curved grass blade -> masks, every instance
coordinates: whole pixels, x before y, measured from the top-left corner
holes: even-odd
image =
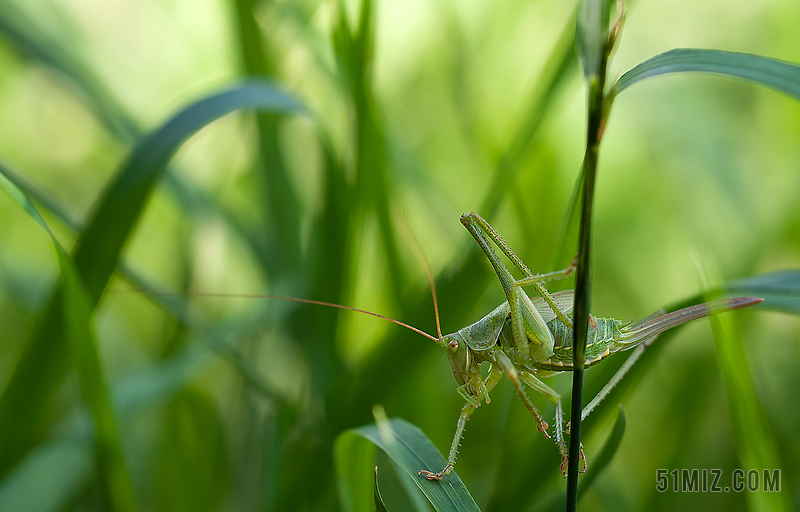
[[[100,470],[113,511],[136,511],[133,489],[122,453],[115,416],[111,404],[94,335],[91,326],[93,307],[75,266],[53,235],[47,224],[28,197],[1,173],[0,185],[19,203],[50,237],[57,255],[61,278],[55,299],[51,303],[64,320],[64,335],[76,366],[84,400],[93,416],[97,439],[96,448]]]
[[[379,487],[378,482],[378,468],[379,467],[375,466],[374,471],[374,496],[375,512],[388,512],[382,498]]]
[[[755,55],[717,50],[693,49],[674,49],[646,60],[625,73],[616,83],[611,93],[615,95],[645,79],[665,74],[681,72],[699,72],[719,74],[760,84],[774,89],[800,100],[800,66],[790,63]]]
[[[196,102],[183,110],[158,129],[147,136],[134,149],[114,183],[105,191],[96,211],[76,245],[74,261],[84,278],[88,290],[95,300],[99,298],[119,259],[120,252],[143,208],[152,189],[168,162],[183,142],[202,127],[225,115],[238,110],[249,110],[291,113],[303,113],[304,109],[299,102],[268,82],[252,82],[239,85]]]
[[[126,145],[131,144],[145,134],[135,117],[125,110],[121,102],[83,59],[81,55],[72,49],[73,41],[60,39],[37,26],[21,9],[4,1],[0,5],[0,35],[23,57],[54,72],[61,79],[69,81],[69,92],[77,94],[108,132]],[[261,230],[255,231],[218,202],[199,189],[189,184],[171,169],[167,169],[165,184],[166,188],[182,206],[184,211],[190,212],[200,209],[213,212],[247,243],[264,268],[269,272],[273,268],[279,248],[272,247],[264,239]],[[57,4],[50,7],[57,9]]]
[[[151,191],[171,157],[188,137],[217,118],[240,109],[262,110],[300,113],[304,111],[300,103],[270,84],[263,82],[254,82],[240,85],[203,99],[187,107],[139,143],[111,186],[104,192],[95,213],[77,242],[73,260],[78,274],[88,293],[91,311],[95,308],[118,262],[122,248],[144,208]],[[30,446],[42,409],[69,367],[69,357],[59,296],[63,287],[59,286],[37,321],[0,401],[0,451],[0,478],[17,463]]]
[[[343,443],[354,444],[353,437],[362,437],[383,450],[405,474],[406,478],[417,486],[438,512],[464,512],[480,510],[471,495],[455,472],[452,472],[440,482],[433,482],[421,477],[417,474],[420,469],[445,467],[446,462],[444,458],[422,432],[418,428],[402,419],[396,418],[391,419],[381,418],[381,411],[376,411],[376,423],[347,431],[337,439],[337,447]],[[337,460],[341,452],[337,448]],[[344,466],[337,464],[340,469]]]

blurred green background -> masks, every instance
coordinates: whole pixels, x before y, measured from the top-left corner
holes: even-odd
[[[573,49],[573,2],[429,0],[382,1],[152,0],[17,0],[0,4],[0,160],[83,224],[139,139],[186,105],[252,75],[266,76],[308,106],[310,116],[237,113],[207,126],[181,146],[122,251],[125,265],[157,290],[276,294],[331,301],[385,314],[435,333],[432,305],[425,276],[402,232],[415,234],[437,277],[443,331],[451,332],[484,315],[503,300],[502,290],[457,217],[473,209],[489,220],[534,272],[566,267],[575,249],[556,250],[558,235],[583,153],[585,94]],[[352,313],[253,299],[158,296],[127,292],[143,286],[117,272],[94,315],[94,327],[138,510],[331,510],[340,507],[332,450],[337,434],[372,421],[374,403],[420,427],[445,454],[462,404],[443,353],[429,341],[391,324]],[[647,82],[616,99],[600,157],[595,216],[593,314],[624,319],[641,317],[703,291],[698,268],[712,268],[723,281],[796,266],[800,260],[800,104],[776,92],[718,77],[684,75]],[[739,510],[755,506],[745,493],[657,493],[656,468],[720,468],[727,480],[739,461],[723,382],[707,321],[682,329],[624,397],[628,427],[616,457],[581,503],[588,510]],[[619,49],[609,66],[613,79],[646,58],[675,47],[720,48],[800,62],[800,4],[790,0],[754,2],[632,1]],[[92,426],[74,369],[57,382],[17,458],[1,461],[0,502],[10,510],[106,510],[110,505],[92,447]],[[546,509],[564,488],[556,448],[539,434],[505,380],[469,422],[457,470],[483,511]],[[780,456],[783,492],[800,503],[797,426],[800,422],[798,318],[749,309],[736,314],[753,380]],[[59,267],[48,237],[17,204],[0,194],[0,387],[7,382],[58,277]],[[617,406],[611,404],[584,433],[589,464],[611,428]],[[78,232],[43,207],[57,238],[69,251]],[[587,396],[612,374],[617,360],[587,371]],[[569,391],[569,375],[547,381],[565,396]],[[531,397],[550,419],[554,413],[541,396]],[[175,304],[170,315],[158,301]]]

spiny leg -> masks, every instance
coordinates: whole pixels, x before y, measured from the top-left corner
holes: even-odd
[[[509,303],[513,338],[512,342],[516,352],[515,358],[524,361],[529,359],[531,344],[529,340],[534,341],[534,350],[539,352],[536,359],[545,359],[551,355],[554,341],[552,336],[540,314],[532,304],[529,297],[519,288],[514,288],[515,279],[485,237],[486,232],[481,225],[486,223],[475,213],[462,215],[461,220],[464,225],[472,235],[494,268]]]
[[[513,294],[513,288],[530,285],[534,285],[537,291],[552,309],[558,318],[571,329],[571,321],[557,305],[545,288],[542,283],[568,278],[574,271],[577,263],[577,256],[567,269],[543,274],[534,274],[504,241],[491,225],[474,212],[462,215],[461,221],[474,237],[490,260],[510,301]],[[520,280],[515,280],[486,242],[484,236],[492,240],[513,263],[526,277]],[[502,266],[501,270],[496,263]]]
[[[564,438],[563,423],[563,415],[560,395],[531,373],[522,371],[520,374],[520,378],[523,382],[534,390],[546,396],[550,402],[554,404],[556,412],[555,413],[555,441],[562,459],[560,469],[565,477],[568,465],[568,451],[566,442]],[[580,452],[580,458],[583,462],[582,474],[586,472],[587,465],[581,445]]]
[[[457,461],[458,450],[467,421],[471,415],[480,405],[480,401],[485,397],[487,403],[490,402],[488,393],[492,390],[499,381],[502,376],[502,372],[493,365],[490,369],[489,374],[484,381],[480,393],[472,400],[468,400],[462,409],[457,423],[457,427],[448,456],[446,466],[438,473],[434,473],[427,470],[419,470],[418,475],[424,476],[429,480],[440,480],[452,471]]]
[[[546,432],[549,427],[542,417],[539,411],[531,401],[520,384],[520,380],[519,373],[514,365],[508,357],[501,350],[493,354],[498,363],[506,373],[516,390],[524,405],[534,417],[537,424],[538,430],[544,434],[546,438],[550,439],[550,435]]]

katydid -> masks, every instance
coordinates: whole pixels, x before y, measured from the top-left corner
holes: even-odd
[[[575,261],[564,270],[534,275],[486,221],[473,212],[461,216],[461,222],[472,235],[492,265],[508,299],[479,321],[443,337],[439,331],[439,345],[446,349],[449,363],[459,387],[458,391],[465,399],[445,467],[437,473],[422,469],[419,474],[431,480],[440,480],[454,468],[466,421],[484,399],[489,404],[489,393],[505,372],[523,403],[535,419],[539,430],[548,438],[548,426],[523,389],[523,383],[548,398],[555,405],[555,441],[562,458],[561,471],[565,476],[568,460],[564,431],[560,395],[539,379],[572,370],[572,323],[568,315],[572,312],[573,290],[549,294],[542,283],[567,278],[574,271]],[[611,354],[639,346],[643,348],[659,334],[678,325],[713,314],[757,304],[763,299],[742,297],[714,301],[659,315],[639,324],[607,318],[590,318],[586,352],[585,367],[592,366]],[[517,281],[488,242],[493,242],[525,276]],[[625,373],[625,367],[584,410],[581,421]],[[522,286],[533,286],[540,297],[532,299],[522,290]],[[490,363],[489,375],[482,380],[480,368],[482,362]]]
[[[466,401],[461,411],[445,467],[437,473],[422,469],[418,473],[430,480],[440,480],[453,470],[466,422],[484,400],[489,403],[489,394],[505,372],[525,406],[534,417],[539,431],[549,438],[548,425],[525,393],[522,383],[546,396],[555,407],[555,442],[562,458],[561,471],[565,476],[568,463],[560,395],[539,379],[572,370],[572,326],[573,290],[549,294],[542,283],[568,278],[575,269],[576,259],[566,269],[539,275],[533,274],[488,223],[474,212],[461,215],[461,222],[472,235],[493,266],[508,299],[478,321],[451,334],[443,335],[440,326],[435,286],[429,266],[423,261],[433,298],[438,337],[392,318],[356,308],[314,300],[266,295],[223,294],[195,292],[190,295],[214,297],[265,298],[326,306],[355,311],[388,320],[429,338],[445,349],[452,372],[459,385],[457,391]],[[583,410],[581,422],[624,375],[646,347],[662,332],[695,319],[760,303],[762,298],[738,297],[699,304],[670,313],[658,312],[640,323],[590,317],[585,367],[593,366],[615,352],[637,349],[612,379]],[[517,281],[492,247],[491,240],[525,276]],[[522,290],[522,286],[533,286],[539,296],[531,298]],[[481,365],[484,361],[490,364],[488,375],[484,380],[481,375]],[[582,452],[583,470],[587,467]]]

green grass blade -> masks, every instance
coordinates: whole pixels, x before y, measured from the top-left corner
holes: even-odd
[[[93,299],[98,300],[119,259],[121,249],[138,219],[155,184],[162,174],[167,163],[184,141],[198,130],[225,115],[238,110],[250,110],[292,113],[302,113],[304,109],[299,102],[271,84],[264,82],[253,82],[242,84],[200,100],[181,111],[161,127],[150,134],[136,146],[114,182],[105,192],[96,211],[76,245],[75,262]]]
[[[190,135],[221,116],[240,109],[247,109],[289,112],[303,112],[303,108],[297,101],[270,84],[253,82],[240,85],[203,99],[186,108],[138,144],[114,182],[105,192],[94,215],[77,243],[73,260],[91,301],[91,310],[95,307],[118,262],[122,248],[144,208],[150,193],[172,155]],[[16,464],[30,446],[40,414],[50,396],[67,371],[69,356],[63,329],[64,324],[58,290],[51,298],[37,321],[0,401],[0,438],[5,439],[0,448],[0,477]]]
[[[724,290],[732,295],[743,295],[760,297],[765,300],[757,307],[792,314],[800,314],[800,270],[791,269],[783,271],[774,272],[733,281],[723,286]]]
[[[19,512],[59,512],[66,509],[75,498],[94,468],[91,445],[88,441],[77,439],[57,439],[41,445],[0,484],[0,510]]]
[[[265,397],[284,404],[285,398],[260,378],[241,353],[210,326],[201,320],[189,301],[178,292],[158,289],[130,267],[122,263],[119,270],[133,286],[183,325],[204,339],[206,346],[228,361],[240,374],[247,384]],[[80,235],[82,229],[77,217],[45,193],[0,162],[0,186],[49,233],[49,228],[30,199],[32,197],[72,230]]]
[[[376,512],[388,512],[382,497],[378,483],[378,468],[376,465],[374,472],[374,503]]]
[[[665,74],[681,72],[699,72],[719,74],[752,82],[772,88],[800,100],[800,66],[790,63],[755,55],[717,50],[691,49],[674,49],[646,60],[625,73],[617,82],[611,94],[617,94],[645,79]]]
[[[100,474],[104,481],[112,509],[118,512],[136,511],[133,489],[122,453],[115,415],[112,409],[98,352],[96,340],[91,327],[91,321],[94,305],[82,283],[75,267],[67,255],[59,250],[58,254],[62,280],[62,284],[60,288],[67,343],[72,352],[82,390],[83,398],[92,414],[97,436],[96,445]]]
[[[411,481],[420,489],[437,511],[441,512],[448,511],[479,511],[478,506],[456,473],[452,472],[440,482],[432,482],[417,475],[420,469],[445,467],[446,461],[422,432],[416,427],[401,419],[395,418],[388,420],[384,420],[374,424],[347,431],[341,435],[337,443],[353,443],[352,439],[348,440],[346,436],[359,436],[369,441],[386,452]],[[371,499],[370,487],[363,486]],[[365,474],[371,477],[371,466],[368,473],[365,469]],[[371,483],[371,478],[365,482]]]
[[[124,110],[122,104],[78,53],[71,50],[71,41],[58,40],[30,20],[21,10],[6,2],[0,4],[0,35],[22,56],[55,72],[61,78],[66,78],[73,87],[68,90],[77,92],[80,98],[109,132],[122,142],[129,144],[144,135],[144,131],[139,125],[134,116]],[[250,246],[264,268],[271,268],[278,249],[266,245],[261,230],[255,231],[202,191],[190,185],[176,173],[168,168],[165,182],[166,188],[181,204],[185,211],[192,211],[201,207],[218,215]]]
[[[111,406],[95,338],[91,328],[91,318],[94,307],[84,288],[75,265],[57,242],[45,221],[28,197],[4,175],[0,174],[0,184],[29,214],[51,238],[59,262],[61,282],[57,292],[58,299],[52,302],[56,308],[61,307],[61,315],[64,320],[64,332],[75,363],[84,399],[93,416],[97,439],[96,449],[107,496],[115,511],[136,511],[133,489],[121,450],[116,420]],[[0,173],[5,171],[0,166]]]
[[[764,470],[774,471],[781,468],[776,441],[756,392],[740,332],[730,315],[721,314],[710,317],[715,346],[728,397],[728,402],[737,454],[745,471],[755,469],[763,475]],[[747,492],[745,496],[750,511],[786,511],[793,510],[789,493],[784,492]]]

